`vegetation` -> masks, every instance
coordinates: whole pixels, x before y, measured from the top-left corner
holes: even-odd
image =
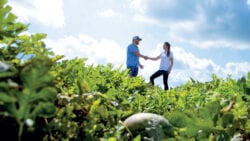
[[[133,78],[128,78],[128,71],[120,68],[116,69],[111,64],[94,66],[88,66],[85,64],[86,58],[77,58],[69,60],[63,60],[63,56],[56,55],[46,47],[46,45],[42,40],[46,38],[46,34],[39,33],[30,35],[23,34],[29,27],[16,21],[16,16],[11,13],[11,7],[6,4],[7,0],[0,0],[0,130],[1,138],[6,138],[9,140],[55,140],[71,141],[92,140],[109,141],[122,140],[124,133],[124,126],[123,121],[128,117],[136,113],[153,113],[164,116],[173,127],[173,135],[166,136],[165,140],[171,140],[175,141],[184,140],[200,140],[223,141],[238,137],[242,140],[250,139],[250,72],[244,77],[238,80],[232,80],[229,75],[226,79],[219,78],[215,75],[212,75],[212,81],[203,83],[192,79],[185,84],[167,91],[165,91],[158,87],[154,87],[146,83],[141,77]],[[141,134],[135,135],[129,134],[131,140],[148,140]]]

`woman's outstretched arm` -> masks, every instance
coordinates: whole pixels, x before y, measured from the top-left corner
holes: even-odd
[[[156,57],[148,57],[148,59],[155,61],[160,59],[160,55]]]

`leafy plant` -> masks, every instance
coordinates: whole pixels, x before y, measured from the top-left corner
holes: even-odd
[[[100,65],[86,65],[87,58],[76,58],[68,60],[59,55],[55,55],[46,45],[43,41],[47,34],[40,33],[29,35],[23,34],[29,27],[16,21],[16,16],[11,13],[11,7],[6,5],[7,1],[3,0],[0,3],[0,132],[2,136],[12,140],[69,140],[73,141],[84,140],[94,140],[109,141],[122,140],[123,121],[128,117],[136,113],[152,113],[164,116],[170,123],[173,127],[174,136],[168,136],[165,140],[229,140],[233,138],[238,138],[245,140],[250,139],[250,104],[249,106],[250,73],[238,80],[233,80],[229,75],[226,79],[222,79],[213,74],[211,82],[200,82],[191,78],[187,83],[175,88],[165,91],[159,87],[155,87],[147,83],[142,77],[128,78],[128,70],[119,68],[114,68],[112,64]],[[135,136],[132,140],[138,141],[145,139],[143,133]],[[14,135],[9,138],[9,134]]]

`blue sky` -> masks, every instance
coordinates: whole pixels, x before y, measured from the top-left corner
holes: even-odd
[[[46,45],[56,53],[65,55],[65,59],[78,58],[84,57],[88,59],[87,64],[103,64],[112,63],[116,68],[122,65],[125,69],[126,53],[126,48],[131,42],[132,36],[138,35],[143,39],[140,43],[139,47],[142,54],[154,57],[158,55],[163,51],[162,46],[163,42],[168,41],[171,45],[171,49],[174,55],[174,66],[169,79],[169,83],[170,87],[175,87],[187,82],[191,78],[202,82],[211,80],[211,74],[214,73],[223,79],[229,75],[233,78],[237,79],[245,75],[250,71],[250,0],[156,0],[69,0],[9,0],[8,4],[12,6],[12,12],[19,16],[18,20],[29,25],[29,29],[27,34],[38,33],[46,33],[47,37],[45,41]],[[140,70],[139,75],[144,77],[147,82],[150,75],[159,69],[159,61],[154,61],[139,59],[144,66],[144,69]],[[162,77],[159,77],[155,83],[162,86]]]

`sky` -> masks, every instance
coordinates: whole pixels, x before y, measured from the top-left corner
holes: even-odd
[[[210,81],[212,73],[223,79],[229,76],[234,79],[238,79],[246,75],[250,70],[250,0],[145,0],[31,0],[9,0],[8,3],[12,8],[12,12],[18,16],[18,21],[29,24],[29,28],[26,34],[46,33],[47,37],[44,41],[47,47],[59,55],[65,55],[64,59],[83,58],[88,58],[87,64],[92,65],[104,64],[112,63],[115,67],[121,67],[126,70],[126,51],[127,47],[132,41],[132,37],[136,35],[140,36],[142,40],[139,45],[140,53],[151,57],[157,57],[163,50],[163,43],[167,41],[171,44],[171,50],[174,56],[174,65],[169,78],[169,87],[175,87],[184,84],[191,78],[198,81],[203,82]],[[139,76],[142,76],[147,82],[152,74],[159,69],[160,60],[156,61],[139,59],[144,68],[139,70]],[[162,77],[156,78],[156,85],[162,86]]]

